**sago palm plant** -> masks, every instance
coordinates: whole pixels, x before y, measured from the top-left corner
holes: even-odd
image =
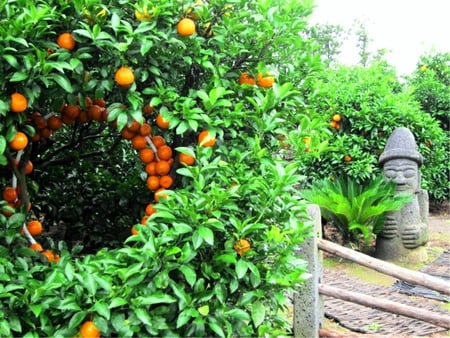
[[[366,244],[370,243],[371,238],[382,230],[386,213],[387,212],[401,209],[403,205],[411,201],[412,196],[405,194],[395,194],[396,185],[395,181],[387,180],[382,176],[376,178],[365,183],[360,183],[345,176],[330,180],[322,180],[314,182],[309,189],[303,191],[302,195],[308,202],[319,205],[321,209],[322,215],[327,221],[331,221],[342,235],[345,242],[357,244],[362,236]]]

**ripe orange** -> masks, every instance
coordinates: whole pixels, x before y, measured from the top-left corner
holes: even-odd
[[[154,200],[157,202],[159,202],[161,198],[167,198],[168,196],[169,195],[162,193],[166,190],[163,188],[161,188],[156,191],[155,190],[154,196]]]
[[[63,123],[61,118],[59,116],[53,115],[47,119],[47,127],[51,129],[52,130],[57,130],[61,128]]]
[[[105,110],[106,109],[97,105],[92,105],[88,108],[87,112],[87,116],[90,120],[101,121],[103,113]]]
[[[28,144],[28,138],[26,134],[22,132],[18,131],[14,137],[9,143],[9,147],[13,150],[17,151],[25,149]]]
[[[346,162],[348,162],[352,161],[352,157],[350,155],[346,155],[344,158],[345,163]]]
[[[94,98],[92,101],[93,104],[96,105],[100,106],[101,107],[106,107],[106,101],[102,98]]]
[[[147,144],[147,142],[144,136],[139,135],[135,135],[132,139],[131,141],[132,143],[132,147],[137,150],[143,149],[146,148]]]
[[[32,162],[30,161],[29,160],[26,164],[24,173],[26,174],[24,175],[29,175],[33,171],[34,167]]]
[[[158,148],[163,145],[165,144],[165,140],[162,136],[158,135],[154,136],[153,136],[151,140],[152,140],[152,143],[156,146],[154,147]]]
[[[184,18],[180,20],[177,25],[177,31],[180,36],[188,36],[192,35],[196,32],[196,28],[195,23],[192,19],[188,18]]]
[[[155,209],[153,204],[151,203],[147,205],[145,209],[145,213],[148,217],[149,216],[153,214],[156,213],[156,209]]]
[[[65,105],[62,111],[63,116],[65,116],[70,119],[75,120],[80,114],[81,108],[77,105],[67,104],[69,105]]]
[[[155,155],[152,149],[148,148],[144,148],[139,151],[139,156],[140,160],[144,163],[148,163],[152,162],[155,158]]]
[[[134,235],[138,235],[138,230],[133,226],[131,229],[131,234]]]
[[[191,165],[195,162],[195,158],[192,156],[184,153],[180,153],[179,158],[179,162],[186,165]]]
[[[204,130],[199,134],[198,138],[198,142],[200,146],[207,147],[211,147],[215,145],[216,141],[216,139],[212,137],[211,136],[208,130]]]
[[[42,129],[46,127],[47,126],[47,122],[44,117],[43,117],[38,113],[34,113],[32,117],[33,122],[38,129]]]
[[[27,223],[27,228],[31,235],[35,236],[41,234],[43,230],[42,223],[37,220],[32,220]]]
[[[13,93],[12,95],[11,93],[10,110],[13,112],[18,113],[22,112],[26,110],[28,105],[27,99],[23,94],[19,93]]]
[[[342,120],[342,116],[339,114],[334,114],[332,118],[332,121],[339,122]]]
[[[172,186],[173,182],[173,180],[171,176],[167,175],[164,175],[159,178],[159,183],[161,187],[166,188],[170,188]]]
[[[138,132],[140,128],[140,123],[133,119],[130,124],[127,125],[126,128],[131,131],[134,132]]]
[[[256,84],[256,82],[255,78],[247,73],[248,72],[244,72],[240,74],[239,80],[239,84],[245,84],[250,85],[252,86]]]
[[[140,224],[147,226],[145,225],[147,225],[147,221],[149,217],[150,216],[144,215],[141,219]]]
[[[42,246],[38,243],[34,243],[30,245],[29,248],[35,251],[42,252],[40,251],[44,251],[43,250]]]
[[[2,195],[4,200],[10,203],[12,203],[16,201],[18,197],[17,189],[16,189],[12,187],[6,187],[3,191],[3,195]]]
[[[87,321],[83,323],[80,330],[80,334],[82,338],[99,338],[101,334],[100,330],[96,327],[93,321]]]
[[[157,162],[155,167],[156,171],[157,174],[162,176],[168,174],[170,170],[170,165],[167,161],[163,160],[159,160],[161,161]]]
[[[234,246],[235,251],[241,256],[246,252],[250,250],[251,246],[248,240],[246,239],[241,239],[237,241]]]
[[[265,88],[269,88],[272,87],[272,86],[275,81],[275,77],[271,75],[262,76],[264,75],[262,73],[258,73],[257,78],[257,82],[258,86]]]
[[[145,168],[145,172],[149,175],[156,175],[156,162],[152,161],[152,162],[146,164]]]
[[[146,181],[146,184],[149,190],[154,191],[155,191],[160,188],[160,184],[159,177],[157,176],[149,176]]]
[[[156,124],[162,129],[168,129],[169,127],[169,122],[166,120],[164,118],[161,114],[158,114],[156,118]]]
[[[142,109],[143,113],[146,114],[150,114],[154,111],[154,107],[149,104],[145,105]]]
[[[122,129],[121,134],[122,138],[130,140],[136,135],[135,132],[131,131],[127,128],[126,127]]]
[[[159,159],[162,160],[166,160],[166,161],[172,158],[172,153],[173,155],[172,149],[170,146],[166,145],[161,145],[157,150],[157,154]]]
[[[75,41],[72,34],[68,32],[66,32],[59,35],[56,42],[60,48],[63,48],[69,50],[73,50],[75,47]]]
[[[337,129],[338,129],[339,123],[333,120],[332,121],[331,120],[329,124],[332,128]]]
[[[152,131],[152,127],[147,123],[143,123],[140,127],[139,130],[139,134],[142,136],[150,136]]]
[[[52,130],[48,128],[45,128],[41,129],[39,133],[41,138],[49,138],[52,134]]]
[[[116,71],[115,76],[115,80],[118,85],[123,87],[127,87],[131,85],[134,81],[135,79],[133,71],[128,67],[126,66],[122,66]]]

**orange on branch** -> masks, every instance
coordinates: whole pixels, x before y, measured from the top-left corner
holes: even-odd
[[[180,153],[179,158],[179,162],[186,165],[190,165],[194,164],[195,160],[196,159],[192,156],[184,153]]]
[[[85,321],[82,325],[80,331],[81,338],[98,338],[101,336],[101,332],[100,331],[95,325],[93,321]]]
[[[152,191],[155,191],[160,188],[160,181],[158,176],[154,175],[155,176],[149,176],[146,181],[147,188]]]
[[[164,175],[159,178],[159,180],[160,186],[164,188],[170,188],[172,186],[173,182],[173,180],[171,176],[167,175]]]
[[[8,202],[13,203],[17,200],[18,196],[17,189],[16,189],[12,187],[7,187],[3,190],[3,194],[2,195],[4,200]]]
[[[14,137],[9,143],[9,147],[13,150],[17,151],[25,149],[28,144],[28,138],[26,134],[22,132],[18,131]]]
[[[133,148],[137,150],[143,149],[146,148],[147,144],[147,142],[144,136],[139,135],[135,135],[131,140]]]
[[[210,132],[208,130],[204,130],[199,134],[198,138],[198,142],[200,146],[207,147],[211,147],[215,145],[216,141],[216,139],[212,137],[211,136]]]
[[[172,149],[170,146],[166,145],[160,145],[162,146],[158,147],[157,152],[158,158],[161,160],[166,160],[166,161],[172,158],[172,153],[173,155]]]
[[[161,114],[158,114],[156,118],[156,122],[157,126],[161,128],[162,129],[168,129],[169,127],[169,122],[165,119],[164,118]]]
[[[10,109],[11,111],[16,113],[20,113],[26,110],[28,105],[28,103],[27,99],[23,94],[19,93],[15,93],[11,94]]]
[[[147,164],[148,163],[152,162],[155,158],[155,155],[152,149],[148,148],[144,148],[139,151],[139,157],[142,162]]]
[[[27,223],[27,228],[30,234],[34,236],[40,235],[43,231],[43,227],[41,222],[37,220],[32,220]]]
[[[245,240],[244,238],[239,240],[234,244],[234,248],[237,253],[241,256],[246,252],[250,250],[251,248],[250,242],[246,239]]]
[[[195,23],[192,19],[188,18],[184,18],[180,20],[177,25],[177,31],[179,35],[184,37],[193,35],[196,31],[196,28]]]
[[[156,165],[155,170],[156,168],[156,174],[161,176],[166,175],[170,172],[170,166],[169,162],[164,160],[161,160],[157,162]]]
[[[73,50],[75,47],[75,40],[72,34],[68,32],[64,32],[58,36],[57,41],[56,41],[59,47],[62,48],[69,50]]]
[[[115,76],[115,81],[119,86],[123,87],[127,87],[134,83],[135,78],[133,72],[130,68],[126,66],[122,66],[116,71]]]

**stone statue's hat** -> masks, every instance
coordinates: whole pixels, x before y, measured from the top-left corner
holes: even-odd
[[[379,160],[379,164],[382,165],[388,161],[394,159],[408,159],[414,161],[420,165],[422,164],[423,160],[422,156],[418,151],[414,136],[408,128],[402,127],[397,127],[389,137],[386,143],[384,151],[380,156]]]

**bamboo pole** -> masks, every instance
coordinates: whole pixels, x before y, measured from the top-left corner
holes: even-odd
[[[424,310],[420,308],[407,305],[384,299],[380,299],[364,294],[349,291],[323,284],[319,284],[319,293],[323,295],[328,296],[358,304],[383,311],[392,313],[427,322],[443,328],[450,329],[450,317],[447,315],[443,315]]]
[[[332,242],[319,238],[317,242],[319,249],[349,260],[377,271],[413,284],[423,286],[448,295],[450,294],[450,283],[442,279],[420,272],[407,269],[385,261],[377,259],[353,250],[346,248]]]

